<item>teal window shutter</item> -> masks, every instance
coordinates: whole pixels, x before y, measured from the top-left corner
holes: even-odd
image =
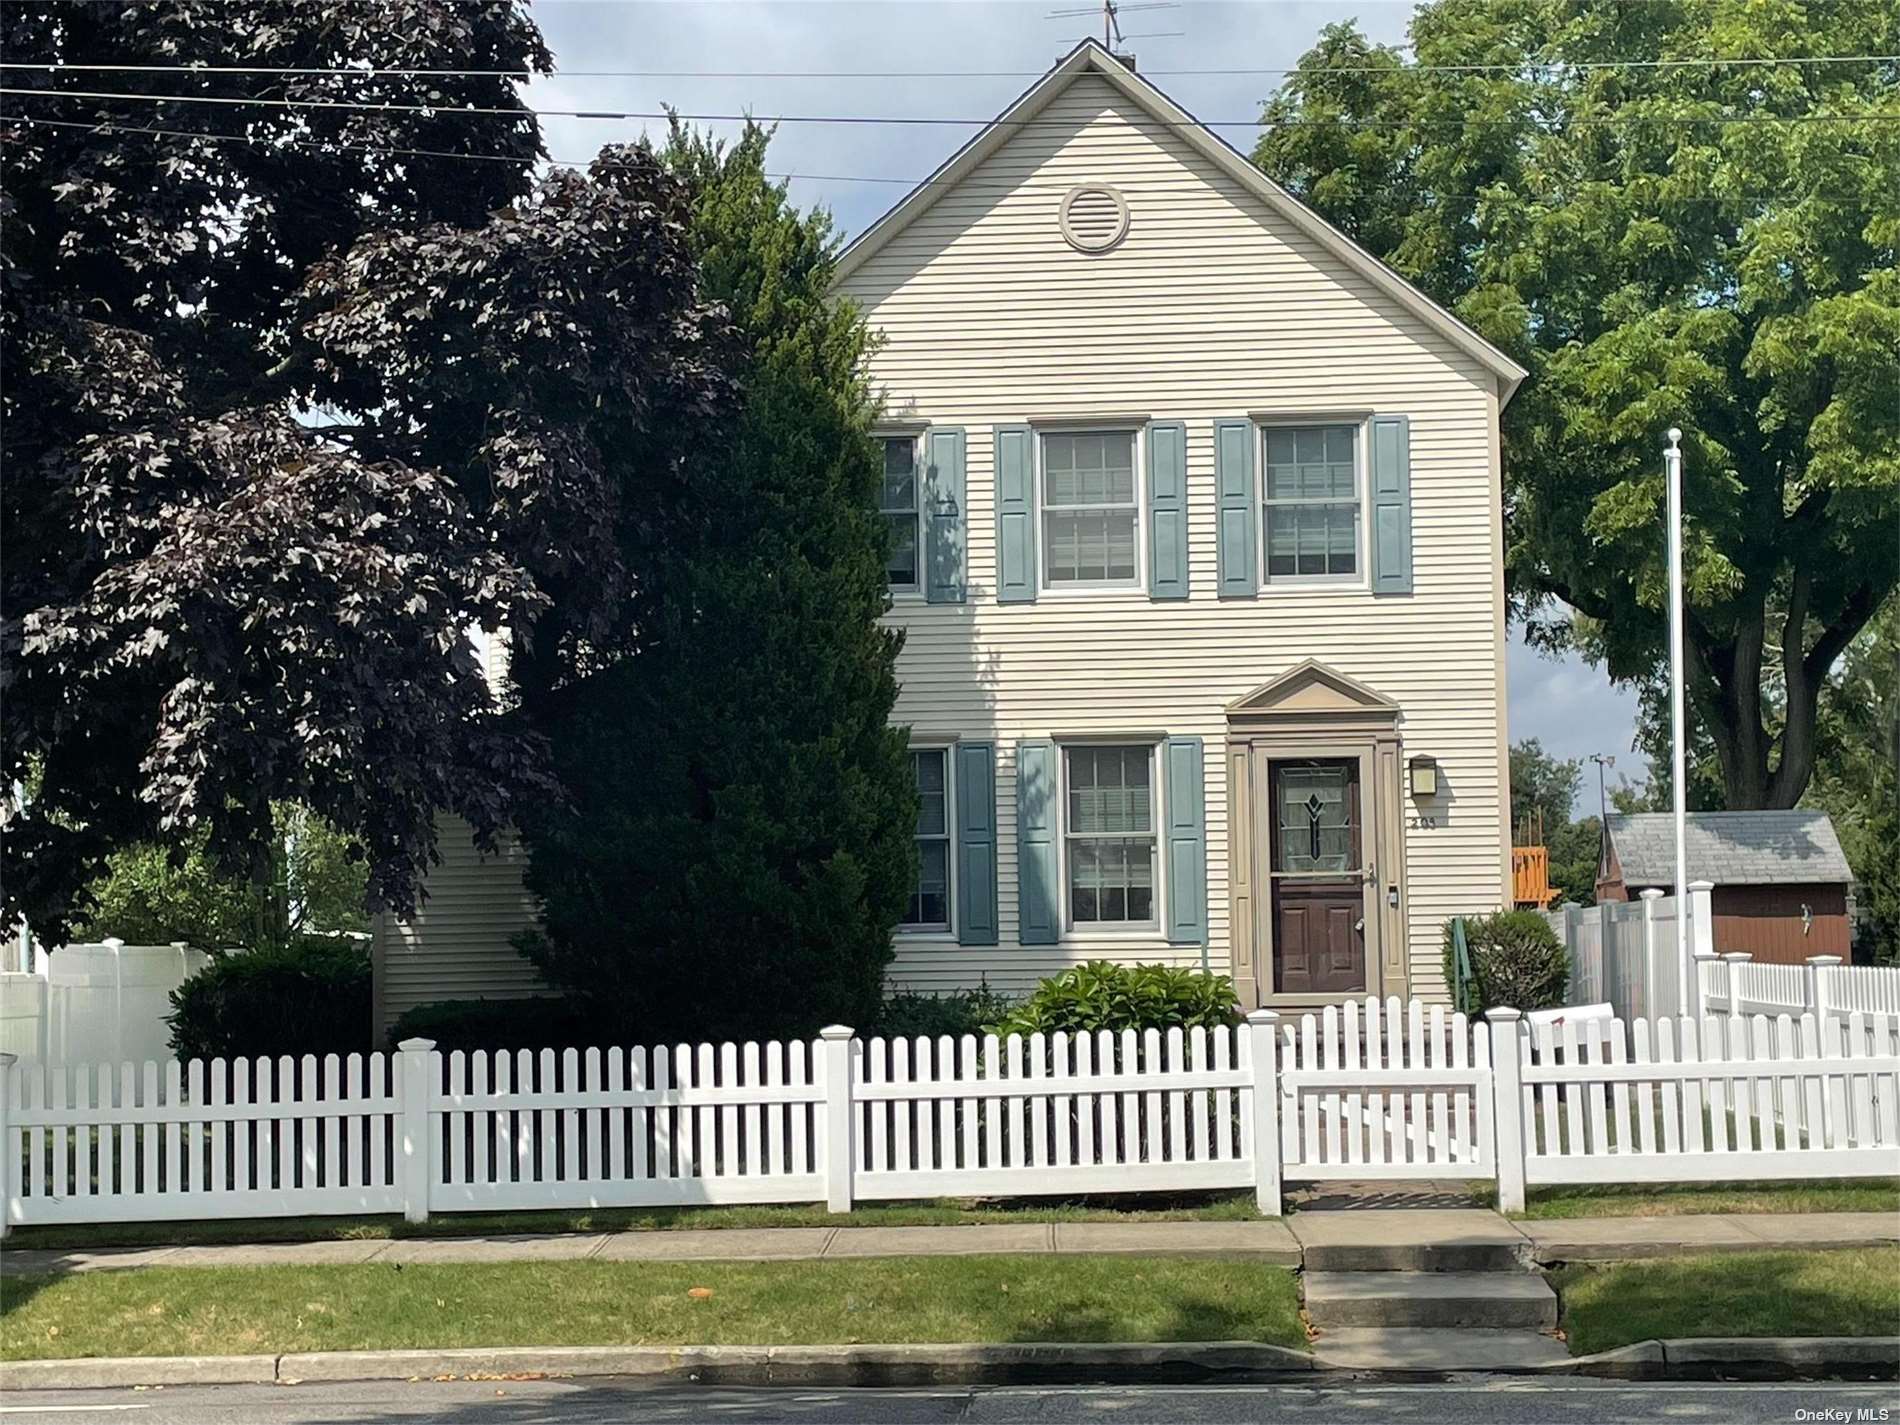
[[[1409,457],[1409,416],[1373,416],[1370,434],[1370,508],[1372,589],[1375,594],[1410,594],[1413,590],[1413,552]]]
[[[966,518],[965,431],[957,427],[932,428],[926,434],[926,462],[923,513],[925,529],[925,590],[928,603],[962,603],[965,598],[966,566]]]
[[[1147,447],[1150,542],[1149,592],[1152,599],[1185,599],[1189,595],[1187,507],[1186,427],[1180,422],[1153,422],[1147,426]]]
[[[1168,933],[1170,944],[1203,945],[1207,943],[1206,841],[1204,800],[1203,743],[1199,737],[1170,737],[1166,743],[1166,802]]]
[[[1005,426],[995,429],[995,463],[998,573],[997,595],[1000,602],[1034,602],[1037,591],[1037,540],[1033,432],[1026,426]]]
[[[1254,470],[1254,428],[1251,420],[1215,420],[1217,515],[1218,595],[1223,598],[1252,597],[1257,594],[1259,557],[1255,537],[1256,508]]]
[[[1059,790],[1055,744],[1047,740],[1018,742],[1016,764],[1016,808],[1018,839],[1019,942],[1023,944],[1055,944],[1061,925],[1056,834]]]
[[[957,824],[957,941],[966,947],[998,944],[997,851],[995,788],[995,745],[987,742],[961,742],[955,747],[955,812]]]

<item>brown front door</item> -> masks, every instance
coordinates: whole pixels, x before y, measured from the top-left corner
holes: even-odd
[[[1274,988],[1280,994],[1352,994],[1366,990],[1361,804],[1357,759],[1313,759],[1270,763],[1270,815]]]

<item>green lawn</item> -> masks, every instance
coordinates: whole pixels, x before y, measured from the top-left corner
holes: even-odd
[[[1304,1347],[1293,1273],[1251,1262],[1200,1258],[987,1256],[754,1263],[553,1263],[150,1269],[7,1279],[0,1283],[0,1358],[262,1353],[350,1349],[609,1344],[777,1344],[1250,1340]],[[687,1295],[702,1286],[710,1298]]]
[[[1586,1354],[1643,1340],[1719,1336],[1885,1335],[1900,1331],[1900,1247],[1862,1251],[1686,1256],[1619,1263],[1566,1266],[1549,1274],[1562,1302],[1561,1323],[1573,1353]]]
[[[1886,1180],[1747,1183],[1716,1185],[1557,1187],[1530,1190],[1525,1212],[1513,1215],[1525,1219],[1739,1213],[1885,1212],[1900,1213],[1900,1181]]]
[[[848,1214],[831,1215],[822,1205],[750,1206],[618,1209],[439,1215],[422,1224],[408,1224],[399,1216],[325,1217],[23,1227],[9,1235],[8,1246],[19,1249],[376,1239],[538,1233],[784,1227],[921,1226],[1072,1221],[1232,1221],[1257,1219],[1258,1213],[1251,1191],[1120,1198],[963,1200],[878,1203],[860,1206]]]

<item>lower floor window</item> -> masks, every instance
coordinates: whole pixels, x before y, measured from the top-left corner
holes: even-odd
[[[950,871],[948,798],[946,773],[947,749],[914,749],[910,756],[920,799],[916,836],[920,862],[919,877],[901,924],[912,928],[949,928]]]
[[[1072,746],[1064,749],[1066,800],[1064,832],[1070,921],[1074,926],[1099,925],[1151,926],[1155,924],[1155,838],[1152,748],[1145,746]]]

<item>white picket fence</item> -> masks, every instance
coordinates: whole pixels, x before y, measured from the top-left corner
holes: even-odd
[[[1731,1014],[1814,1014],[1820,1018],[1843,1016],[1857,1011],[1872,1015],[1900,1015],[1900,967],[1848,966],[1836,956],[1815,956],[1798,965],[1753,962],[1750,954],[1698,955],[1697,974],[1703,1005],[1708,1012]]]
[[[0,1058],[0,1184],[8,1224],[400,1212],[417,1221],[439,1211],[818,1201],[843,1212],[855,1201],[927,1196],[1169,1192],[1252,1186],[1263,1212],[1278,1213],[1283,1180],[1496,1179],[1504,1207],[1520,1206],[1526,1183],[1900,1175],[1900,1023],[1885,1017],[1668,1020],[1628,1025],[1619,1020],[1527,1026],[1509,1009],[1476,1026],[1439,1006],[1371,1000],[1290,1020],[1259,1010],[1237,1029],[859,1041],[839,1026],[810,1041],[500,1053],[439,1053],[428,1040],[407,1040],[396,1054],[75,1066]]]

